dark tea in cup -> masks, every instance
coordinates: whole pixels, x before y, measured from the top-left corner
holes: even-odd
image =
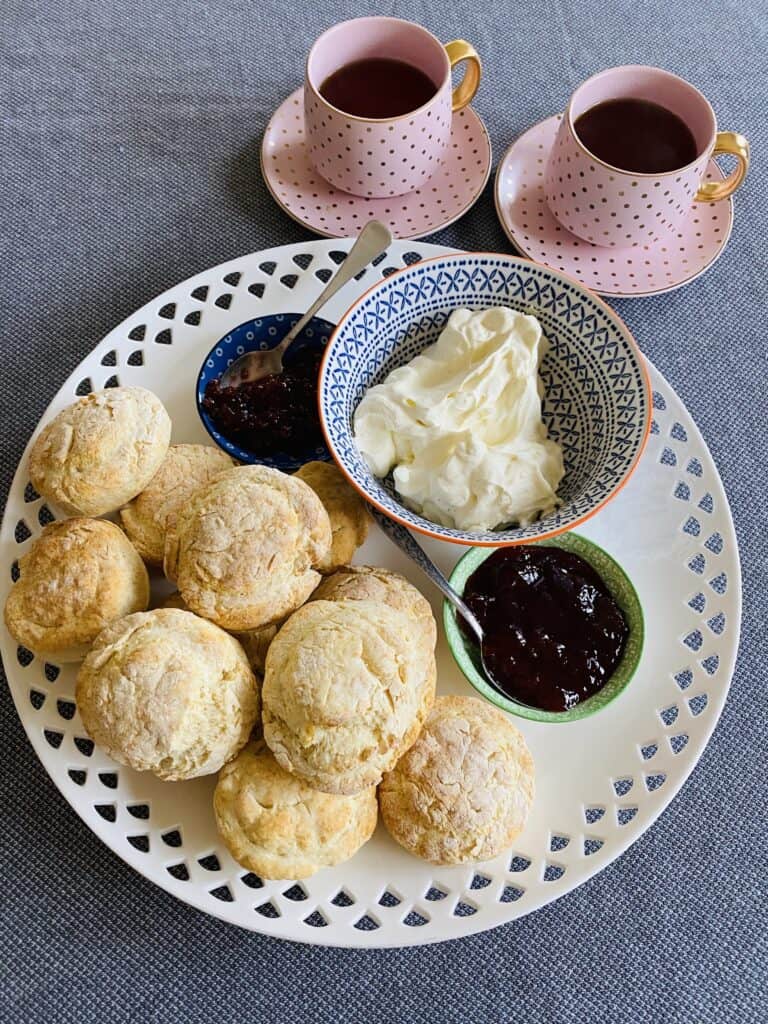
[[[574,122],[575,132],[586,148],[603,162],[622,170],[645,174],[664,173],[685,167],[697,158],[697,144],[688,126],[679,116],[660,104],[645,99],[622,97],[599,103],[581,114]]]
[[[433,81],[424,71],[404,61],[390,58],[361,58],[337,69],[322,82],[319,90],[324,99],[338,109],[357,117],[378,119],[398,117],[416,110],[431,100],[437,91],[437,87]]]

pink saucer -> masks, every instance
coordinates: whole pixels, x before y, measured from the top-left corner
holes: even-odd
[[[369,219],[376,218],[387,224],[396,239],[415,239],[428,235],[452,223],[470,209],[480,195],[488,179],[492,161],[490,141],[481,117],[469,107],[453,115],[451,143],[447,158],[423,187],[404,196],[382,199],[368,199],[351,195],[334,188],[317,174],[309,162],[304,141],[303,87],[290,95],[276,111],[266,129],[261,150],[262,175],[272,196],[288,215],[310,230],[325,237],[347,237],[356,235]]]
[[[668,239],[644,246],[621,249],[596,246],[577,238],[557,222],[549,210],[544,195],[544,175],[546,160],[562,115],[556,115],[536,125],[516,140],[504,156],[497,170],[495,193],[496,210],[503,228],[515,247],[532,260],[569,274],[588,287],[602,294],[629,298],[671,291],[691,281],[703,273],[715,262],[727,243],[733,223],[733,208],[731,198],[715,203],[697,203],[680,233],[670,234]],[[716,162],[711,160],[705,177],[709,180],[722,180],[723,175]]]

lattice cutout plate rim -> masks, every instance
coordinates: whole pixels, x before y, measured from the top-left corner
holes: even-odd
[[[489,863],[448,869],[423,864],[397,847],[380,824],[372,841],[351,861],[300,883],[306,899],[298,899],[293,880],[265,882],[234,864],[216,835],[210,806],[213,778],[171,785],[117,766],[89,743],[71,706],[76,667],[52,665],[19,649],[0,626],[0,650],[17,710],[35,751],[59,790],[97,836],[137,871],[186,903],[252,931],[320,945],[386,947],[430,943],[479,932],[522,916],[579,886],[617,857],[649,827],[683,785],[711,736],[726,698],[738,646],[741,592],[738,550],[730,512],[716,468],[695,424],[669,385],[651,365],[654,405],[651,437],[637,473],[617,499],[579,530],[612,553],[632,576],[645,608],[647,635],[642,663],[626,694],[597,716],[561,727],[517,720],[540,767],[537,798],[530,824],[511,850]],[[200,361],[216,339],[250,316],[305,310],[350,244],[336,239],[289,245],[247,255],[198,274],[152,300],[108,334],[64,383],[43,417],[42,424],[84,390],[114,382],[145,385],[161,394],[174,422],[174,441],[208,440],[194,409],[194,383]],[[0,532],[0,602],[5,602],[16,562],[54,510],[27,489],[26,453],[14,478]],[[394,242],[385,258],[342,291],[325,313],[332,322],[376,280],[418,257],[439,256],[452,250],[412,241]],[[356,558],[402,571],[440,608],[427,582],[376,530]],[[474,694],[453,662],[442,637],[439,654],[440,691]],[[450,545],[426,540],[428,552],[447,572],[463,551]],[[614,781],[632,779],[616,793]],[[296,274],[290,289],[281,279]]]

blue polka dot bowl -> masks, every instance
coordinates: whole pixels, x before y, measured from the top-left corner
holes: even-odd
[[[574,280],[547,267],[505,254],[472,253],[441,256],[416,263],[374,285],[342,316],[324,356],[319,379],[320,416],[328,448],[353,486],[373,505],[395,521],[434,538],[463,545],[502,546],[532,542],[568,531],[592,516],[616,495],[635,470],[650,429],[650,384],[644,360],[628,328],[604,301]],[[529,525],[477,533],[437,525],[402,504],[390,481],[374,478],[356,445],[352,429],[352,415],[367,390],[437,340],[450,313],[457,308],[481,309],[502,305],[537,316],[550,343],[540,372],[545,389],[542,412],[551,438],[562,446],[566,473],[557,492],[563,501],[558,509]]]
[[[256,455],[234,443],[217,430],[211,419],[201,405],[208,381],[219,378],[232,362],[247,352],[257,350],[266,351],[279,343],[302,315],[298,313],[281,313],[247,321],[237,326],[217,342],[206,356],[199,371],[196,388],[197,411],[206,430],[217,445],[240,462],[262,464],[286,472],[295,472],[307,461],[320,460],[329,461],[331,457],[326,446],[321,444],[298,454],[276,452],[270,456]],[[315,316],[288,348],[288,356],[306,348],[321,350],[327,346],[334,328],[333,324]]]

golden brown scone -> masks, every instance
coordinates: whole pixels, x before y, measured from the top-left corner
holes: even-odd
[[[214,796],[214,810],[218,828],[230,853],[239,864],[265,879],[306,879],[322,868],[336,865],[351,858],[374,833],[378,813],[375,786],[352,796],[329,795],[312,789],[298,778],[282,769],[263,741],[252,741],[221,772]]]
[[[250,630],[281,621],[306,600],[321,578],[314,568],[327,556],[332,538],[327,514],[315,492],[303,482],[271,468],[252,465],[230,469],[196,493],[181,510],[167,532],[164,563],[166,575],[175,582],[189,609],[232,631]]]
[[[491,859],[508,847],[524,828],[534,795],[534,765],[523,736],[501,711],[476,698],[453,696],[438,697],[416,743],[384,778],[378,793],[383,820],[392,837],[412,854],[436,864],[457,864]]]
[[[187,779],[216,772],[242,749],[259,715],[259,697],[256,682],[240,644],[219,627],[188,612],[176,609],[160,609],[126,616],[104,629],[80,668],[76,689],[76,702],[86,731],[112,758],[139,771],[148,770],[164,780]]]
[[[345,565],[323,580],[312,595],[312,600],[377,600],[405,613],[420,634],[424,635],[428,644],[434,649],[437,638],[437,628],[430,604],[417,588],[400,574],[383,568],[360,565]]]
[[[217,476],[235,465],[234,459],[216,447],[199,444],[177,444],[169,448],[159,468],[143,491],[119,512],[123,528],[143,559],[151,565],[162,565],[167,524],[174,519],[179,509],[187,503],[194,493]]]
[[[264,674],[267,651],[279,628],[279,625],[269,625],[255,630],[233,633],[243,647],[252,669],[260,681]],[[161,607],[189,610],[180,593],[176,590],[162,601]]]
[[[20,577],[11,590],[5,606],[5,620],[9,631],[18,643],[55,661],[70,662],[83,658],[98,634],[108,623],[129,613],[146,609],[149,599],[149,581],[146,568],[133,546],[116,524],[103,520],[75,518],[48,524],[19,561]]]
[[[34,443],[30,455],[29,470],[31,483],[38,492],[71,515],[98,516],[118,509],[144,489],[157,471],[168,449],[172,422],[158,397],[148,390],[138,387],[116,387],[88,394],[61,411],[42,431]]]
[[[351,560],[356,550],[366,539],[370,522],[365,502],[347,482],[340,470],[333,464],[321,461],[314,461],[305,464],[294,474],[312,488],[321,500],[329,516],[332,533],[331,553],[317,566],[322,573],[330,573]]]
[[[414,741],[434,699],[435,679],[434,654],[423,645],[409,643],[410,623],[405,614],[377,601],[312,601],[295,613],[282,627],[268,650],[263,691],[263,722],[265,739],[283,768],[300,776],[312,787],[328,793],[353,794],[375,785]]]

